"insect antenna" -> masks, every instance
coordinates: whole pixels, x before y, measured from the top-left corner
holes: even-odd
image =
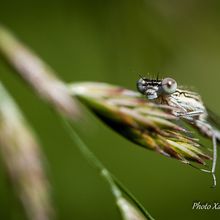
[[[159,73],[158,71],[156,78],[157,82],[159,79]]]

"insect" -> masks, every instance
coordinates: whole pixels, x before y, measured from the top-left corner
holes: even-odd
[[[216,179],[215,175],[217,156],[217,141],[220,141],[220,131],[215,128],[210,121],[215,121],[213,119],[213,115],[205,106],[199,94],[198,93],[178,88],[177,83],[174,79],[170,78],[158,79],[158,77],[155,79],[150,79],[141,76],[141,77],[137,82],[137,88],[139,92],[146,96],[147,99],[153,102],[164,106],[170,108],[173,115],[180,118],[186,119],[189,123],[193,125],[204,135],[212,139],[213,147],[213,156],[212,169],[210,170],[201,169],[202,171],[211,173],[213,177],[213,187],[217,186],[216,185]]]

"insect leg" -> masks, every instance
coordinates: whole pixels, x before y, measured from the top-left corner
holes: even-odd
[[[169,100],[171,101],[171,102],[175,107],[176,108],[185,113],[187,113],[187,110],[181,105],[173,98]]]
[[[193,116],[199,116],[199,115],[204,113],[204,111],[202,110],[196,110],[198,111],[187,112],[181,113],[177,113],[177,116],[179,117],[182,116],[180,117],[188,116],[192,117]]]

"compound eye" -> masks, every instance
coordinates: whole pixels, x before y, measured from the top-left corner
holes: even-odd
[[[145,80],[141,78],[141,80],[140,78],[137,82],[137,88],[140,93],[145,94],[146,88],[147,88],[146,85],[147,87]]]
[[[177,84],[175,80],[171,78],[166,78],[162,80],[162,87],[165,93],[170,94],[174,93],[175,92],[177,88]]]

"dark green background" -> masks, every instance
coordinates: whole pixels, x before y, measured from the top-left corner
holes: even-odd
[[[0,0],[0,22],[9,27],[24,42],[57,71],[60,77],[67,82],[84,81],[101,81],[116,84],[135,89],[135,84],[138,77],[137,73],[160,73],[164,76],[172,76],[181,84],[195,87],[203,97],[205,103],[216,112],[220,113],[219,93],[220,89],[220,1],[190,0],[183,1],[179,0],[153,1],[145,0],[117,0],[105,1],[97,0],[23,1],[8,1]],[[212,183],[211,177],[179,162],[143,149],[131,143],[112,131],[87,111],[85,117],[81,123],[80,128],[83,139],[105,164],[139,199],[156,219],[220,219],[220,210],[191,210],[193,201],[209,202],[220,201],[220,183],[215,190],[209,188]],[[57,211],[58,219],[91,219],[97,220],[120,219],[112,196],[107,185],[87,163],[82,157],[65,132],[56,114],[37,98],[27,86],[0,60],[0,78],[14,97],[38,135],[41,142],[48,161],[48,172],[51,180],[54,203]],[[19,220],[24,218],[22,210],[14,196],[2,167],[0,173],[0,219]],[[220,180],[220,163],[217,163],[217,180]]]

